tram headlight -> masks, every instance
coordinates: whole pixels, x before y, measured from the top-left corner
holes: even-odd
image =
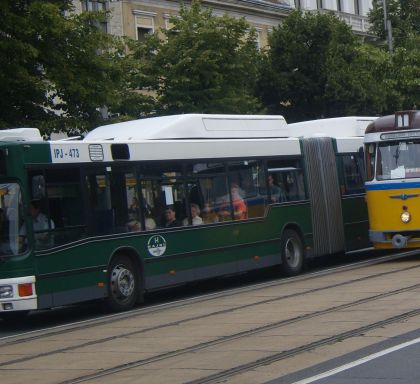
[[[403,223],[407,223],[410,222],[411,218],[411,214],[408,212],[406,211],[400,214],[402,215],[400,216],[401,220]]]

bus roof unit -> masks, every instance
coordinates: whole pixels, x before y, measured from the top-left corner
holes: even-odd
[[[10,129],[0,130],[0,141],[43,141],[40,131],[36,128],[16,128]]]
[[[100,141],[104,140],[125,141],[151,140],[168,139],[182,139],[253,138],[288,137],[288,131],[287,124],[283,116],[251,115],[233,115],[199,114],[185,114],[177,115],[149,118],[101,126],[88,133],[85,138],[86,141]]]

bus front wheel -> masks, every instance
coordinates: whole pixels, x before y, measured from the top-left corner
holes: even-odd
[[[298,233],[291,229],[286,229],[283,233],[281,240],[281,257],[282,261],[281,268],[283,273],[287,276],[293,276],[297,275],[302,272],[304,260],[303,244],[301,238]]]
[[[115,311],[123,311],[132,308],[138,299],[139,291],[139,279],[137,270],[136,270],[134,262],[126,255],[117,255],[111,262],[109,267],[108,286],[108,292],[107,305],[110,310]]]

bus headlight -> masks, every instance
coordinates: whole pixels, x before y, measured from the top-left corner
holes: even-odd
[[[0,286],[0,298],[9,298],[13,297],[13,287],[10,285],[2,285],[4,286]]]
[[[411,214],[408,212],[406,211],[400,214],[402,215],[400,216],[401,220],[403,223],[407,223],[410,222],[411,218]]]

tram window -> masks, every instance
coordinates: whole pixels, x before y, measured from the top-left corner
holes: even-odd
[[[374,176],[375,162],[376,149],[374,144],[368,144],[365,149],[366,151],[366,162],[367,166],[366,173],[366,179],[369,181],[373,180]]]
[[[420,173],[420,159],[418,155],[420,146],[420,140],[414,140],[412,141],[381,143],[378,145],[377,164],[377,179],[381,180],[411,178],[419,177]]]
[[[344,174],[344,189],[343,194],[356,194],[363,193],[364,189],[362,165],[361,159],[355,154],[347,154],[342,156],[341,155]]]

